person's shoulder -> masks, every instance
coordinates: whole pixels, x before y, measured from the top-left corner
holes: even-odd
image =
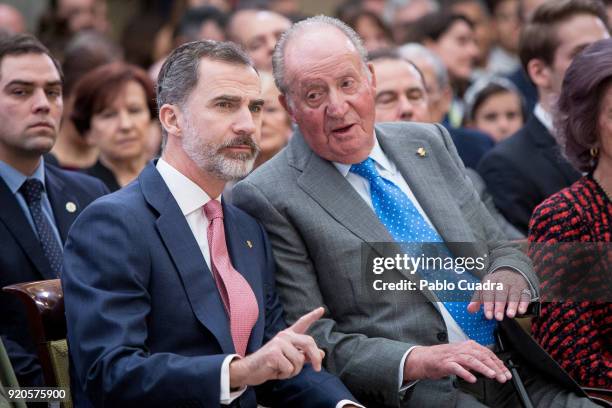
[[[390,136],[398,136],[413,137],[416,135],[427,138],[439,138],[442,131],[442,126],[438,124],[411,122],[400,121],[396,122],[380,122],[375,125],[376,131]]]
[[[576,227],[579,220],[583,218],[583,210],[589,195],[584,193],[589,190],[588,185],[589,181],[587,177],[582,177],[570,186],[564,188],[546,199],[542,202],[534,209],[530,224],[530,230],[539,230],[552,227],[561,230],[568,226]]]
[[[77,171],[65,170],[51,164],[45,164],[45,170],[50,178],[53,179],[60,180],[67,189],[72,193],[88,196],[93,199],[94,199],[104,194],[108,193],[108,189],[103,182],[96,178],[86,174]]]
[[[291,161],[289,157],[290,155],[287,147],[270,159],[255,169],[244,179],[237,183],[237,185],[248,183],[254,184],[259,186],[276,185],[279,183],[287,183],[291,178],[290,173],[296,172],[296,165],[290,164],[296,160]],[[303,158],[299,158],[301,161]]]
[[[533,149],[528,148],[528,139],[527,141],[525,126],[511,136],[504,140],[498,143],[487,152],[483,157],[479,166],[495,164],[501,164],[509,162],[515,163],[524,161],[527,156],[531,155]]]

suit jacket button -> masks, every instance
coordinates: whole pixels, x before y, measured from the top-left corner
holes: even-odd
[[[446,332],[441,332],[437,333],[437,339],[441,342],[446,342],[448,341],[448,337]]]

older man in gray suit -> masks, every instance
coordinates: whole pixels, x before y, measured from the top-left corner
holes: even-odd
[[[289,321],[321,304],[327,307],[328,315],[313,326],[311,333],[326,352],[326,367],[339,375],[349,388],[370,406],[517,406],[509,370],[495,353],[493,331],[499,323],[509,344],[518,345],[534,365],[521,364],[521,374],[536,406],[590,406],[590,402],[579,395],[581,391],[511,319],[518,313],[524,313],[531,299],[536,298],[538,284],[527,259],[514,246],[502,243],[502,235],[472,188],[448,133],[440,126],[399,123],[374,126],[375,77],[359,39],[353,31],[335,19],[320,16],[295,24],[280,40],[275,51],[274,72],[283,105],[299,127],[286,149],[235,187],[234,202],[261,220],[269,231],[278,267],[277,283]],[[373,298],[364,285],[361,263],[361,244],[377,247],[374,242],[441,241],[452,247],[452,242],[468,242],[461,251],[486,254],[487,266],[472,279],[503,284],[503,291],[477,292],[471,303],[437,302],[437,293],[424,289],[404,294],[411,302],[397,302],[397,296],[383,295]]]

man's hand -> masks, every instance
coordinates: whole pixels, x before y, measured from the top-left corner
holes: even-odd
[[[474,295],[467,307],[469,312],[474,313],[480,309],[482,303],[484,306],[484,314],[487,319],[493,319],[494,316],[499,322],[504,319],[504,310],[507,317],[514,318],[516,315],[518,306],[518,314],[525,314],[531,300],[531,293],[528,282],[520,273],[509,269],[502,268],[484,277],[482,283],[488,282],[493,283],[492,287],[495,288],[495,283],[501,283],[504,288],[499,290],[475,291]]]
[[[431,346],[415,347],[410,353],[404,364],[404,382],[422,379],[438,379],[452,375],[459,377],[473,384],[477,379],[471,372],[479,373],[491,379],[496,379],[499,383],[504,383],[512,377],[509,371],[498,357],[489,349],[470,340],[464,342]]]
[[[298,374],[302,369],[305,363],[310,362],[315,371],[320,371],[324,352],[318,348],[313,338],[304,334],[313,323],[323,316],[325,310],[320,307],[301,317],[290,327],[280,332],[260,349],[242,359],[236,359],[231,362],[229,367],[230,373],[230,388],[237,388],[258,385],[269,380],[290,378]]]

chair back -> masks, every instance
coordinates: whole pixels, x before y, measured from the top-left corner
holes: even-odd
[[[15,295],[22,301],[25,307],[32,337],[37,347],[38,355],[46,386],[51,387],[62,387],[68,390],[70,386],[69,371],[69,363],[66,336],[67,331],[62,287],[59,279],[14,284],[3,288],[5,292]],[[62,402],[63,407],[71,407],[70,403]]]

